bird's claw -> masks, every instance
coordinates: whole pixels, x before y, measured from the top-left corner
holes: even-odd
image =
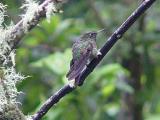
[[[98,50],[97,55],[98,56],[103,54],[99,51],[101,50]]]
[[[76,86],[75,79],[71,80],[70,79],[68,84],[71,88],[75,88]]]

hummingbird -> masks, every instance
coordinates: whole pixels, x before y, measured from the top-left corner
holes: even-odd
[[[98,49],[96,44],[96,40],[97,34],[98,32],[92,31],[93,32],[88,32],[83,34],[75,41],[74,42],[72,46],[72,57],[73,57],[70,63],[70,69],[66,76],[71,84],[68,84],[74,87],[77,86],[78,82],[78,81],[75,80],[82,72],[86,67],[89,62],[90,61],[94,58],[99,57],[97,56],[102,54],[101,53]],[[99,31],[99,32],[102,31],[103,29]]]

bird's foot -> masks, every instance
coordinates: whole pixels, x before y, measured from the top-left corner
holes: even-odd
[[[98,50],[97,55],[98,56],[103,54],[99,51],[101,50]]]
[[[75,88],[77,86],[75,82],[75,79],[71,80],[69,80],[68,83],[71,88]]]

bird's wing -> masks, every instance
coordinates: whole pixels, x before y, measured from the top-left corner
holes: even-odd
[[[92,46],[89,45],[86,49],[85,48],[83,52],[80,52],[80,56],[77,58],[72,57],[74,58],[71,60],[70,69],[67,75],[66,75],[68,79],[68,80],[72,80],[79,76],[79,75],[83,70],[84,69],[86,64],[87,64],[87,60],[88,61],[91,54]],[[75,49],[77,48],[72,48]]]

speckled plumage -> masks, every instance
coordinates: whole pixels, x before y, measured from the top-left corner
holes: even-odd
[[[97,33],[95,32],[88,32],[90,33],[86,33],[81,36],[77,41],[75,41],[72,47],[72,51],[73,59],[71,61],[70,65],[70,69],[66,76],[68,79],[69,80],[73,80],[78,77],[81,72],[83,71],[89,60],[94,59],[92,58],[97,57],[98,53],[98,51],[96,43],[96,39]]]

